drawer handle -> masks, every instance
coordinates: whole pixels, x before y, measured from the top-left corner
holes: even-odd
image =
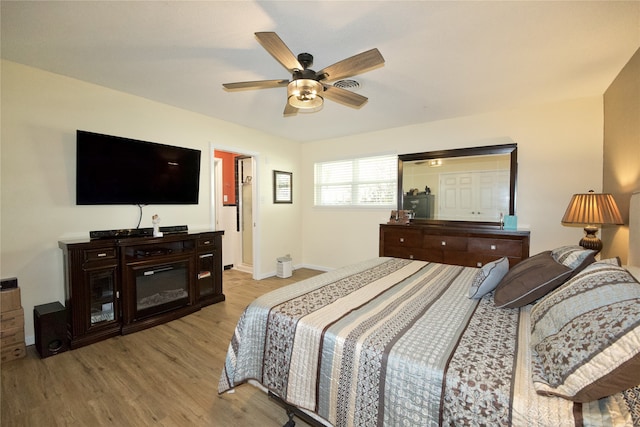
[[[477,262],[477,267],[482,267],[482,263],[481,262]]]
[[[404,242],[404,238],[400,238],[399,240],[402,244]]]
[[[107,253],[99,253],[98,252],[97,257],[106,257],[107,255]]]
[[[213,256],[213,253],[207,253],[209,254],[204,254],[199,256],[200,258],[201,259],[211,257]]]
[[[496,250],[497,248],[495,244],[491,244],[493,245],[490,245],[490,249],[492,250]]]
[[[202,243],[205,245],[209,245],[210,243],[210,241],[206,241]]]
[[[414,259],[414,257],[411,253],[411,255],[409,255],[409,259]]]
[[[444,246],[446,246],[446,241],[441,241],[441,245]]]

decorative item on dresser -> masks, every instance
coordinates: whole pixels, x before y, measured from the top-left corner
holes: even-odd
[[[529,256],[530,232],[522,230],[506,230],[478,227],[461,227],[420,224],[404,225],[394,225],[380,224],[379,255],[400,258],[421,260],[449,264],[454,264],[475,267],[480,267],[489,262],[494,261],[502,257],[507,257],[511,267]]]
[[[222,256],[221,239],[224,231],[208,231],[197,233],[166,234],[162,237],[128,237],[59,242],[59,247],[63,250],[65,273],[65,304],[68,310],[68,334],[71,348],[81,347],[113,336],[130,333],[173,320],[198,310],[203,306],[225,300],[222,288]]]

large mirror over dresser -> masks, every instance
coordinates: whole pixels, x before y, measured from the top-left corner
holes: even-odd
[[[398,155],[398,211],[410,211],[410,221],[393,221],[380,225],[380,256],[388,256],[478,267],[506,256],[512,266],[529,256],[530,233],[526,230],[504,229],[504,217],[515,217],[517,172],[517,144],[506,144]]]
[[[421,220],[487,222],[499,223],[501,216],[514,215],[515,206],[517,167],[517,144],[504,144],[488,146],[408,154],[400,155],[398,161],[398,210],[411,210],[414,218]]]

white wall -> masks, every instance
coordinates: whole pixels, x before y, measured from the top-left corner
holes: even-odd
[[[199,149],[203,154],[199,206],[149,206],[144,208],[141,227],[151,227],[151,215],[158,213],[165,226],[186,224],[192,230],[212,227],[211,175],[214,161],[207,161],[211,144],[259,154],[258,174],[260,259],[254,264],[262,278],[275,272],[278,254],[290,253],[296,259],[301,259],[301,219],[298,205],[273,205],[271,195],[273,169],[292,171],[296,177],[299,172],[300,145],[296,143],[145,99],[7,61],[2,61],[1,84],[1,207],[0,238],[1,278],[18,277],[25,314],[25,330],[28,344],[33,342],[33,306],[54,301],[64,302],[62,255],[57,243],[60,239],[87,237],[90,230],[134,228],[138,221],[138,208],[134,206],[75,206],[75,130],[79,129]],[[294,201],[300,200],[299,187],[294,187]]]
[[[518,157],[517,214],[519,227],[531,229],[531,254],[566,244],[577,244],[583,234],[582,227],[565,227],[560,222],[572,194],[591,190],[600,191],[602,186],[603,128],[603,106],[601,97],[573,100],[530,108],[522,108],[434,122],[335,139],[304,144],[302,148],[302,181],[305,188],[313,189],[313,162],[392,151],[400,154],[514,142],[518,143]],[[306,264],[327,268],[333,268],[378,255],[378,236],[379,224],[388,221],[389,210],[318,208],[313,206],[313,191],[303,192],[303,260]]]

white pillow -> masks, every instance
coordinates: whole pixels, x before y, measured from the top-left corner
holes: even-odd
[[[469,289],[469,298],[474,299],[479,299],[488,293],[494,290],[509,270],[509,262],[507,257],[503,257],[498,260],[487,263],[477,272]]]

